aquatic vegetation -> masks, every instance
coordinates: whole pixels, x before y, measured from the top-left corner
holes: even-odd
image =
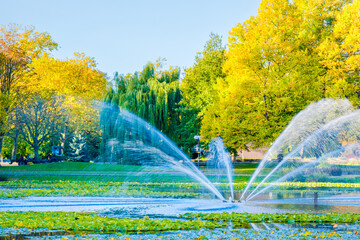
[[[112,218],[101,216],[94,213],[64,212],[36,212],[31,211],[27,212],[0,212],[0,227],[8,227],[21,228],[36,229],[43,228],[51,230],[63,230],[68,232],[81,233],[132,233],[153,232],[157,232],[175,230],[197,230],[201,228],[214,229],[228,225],[224,223],[218,223],[209,221],[197,220],[184,221],[178,220],[170,220],[166,219],[156,220],[145,217],[141,219],[134,219]]]
[[[0,198],[28,197],[29,196],[105,196],[121,196],[144,197],[142,196],[153,197],[188,198],[193,198],[198,197],[200,193],[188,191],[174,191],[174,187],[175,185],[169,184],[167,189],[162,187],[161,183],[144,185],[136,182],[128,185],[126,189],[121,188],[121,182],[109,182],[87,181],[27,181],[19,180],[21,181],[0,182],[0,187],[6,191],[0,191]],[[185,189],[186,185],[179,184],[178,190]]]
[[[12,198],[34,196],[107,196],[111,197],[116,196],[149,197],[172,198],[211,198],[210,194],[201,193],[202,186],[198,183],[150,182],[146,183],[138,182],[126,182],[126,188],[122,188],[123,182],[86,181],[58,180],[54,181],[26,180],[17,180],[15,181],[4,181],[0,182],[0,198]],[[285,182],[281,183],[277,183],[278,188],[274,192],[280,191],[285,192],[328,192],[330,191],[334,193],[339,191],[346,192],[358,191],[360,188],[360,183],[343,183],[321,182]],[[237,192],[246,186],[247,182],[239,182],[234,184],[234,188]],[[215,187],[224,188],[228,185],[225,183],[215,183]]]
[[[186,213],[180,216],[181,218],[188,219],[199,219],[212,221],[217,222],[233,223],[235,227],[242,224],[247,223],[289,223],[287,224],[300,223],[304,224],[311,223],[329,224],[336,223],[347,223],[356,224],[360,223],[360,214],[349,213],[341,214],[334,213],[326,214],[299,213],[276,213],[278,214],[262,213],[255,214],[249,213],[227,213]]]
[[[155,233],[167,231],[191,230],[210,229],[208,230],[220,229],[224,232],[229,232],[230,235],[237,234],[241,236],[244,230],[236,230],[233,228],[243,228],[244,224],[249,223],[283,223],[292,224],[296,223],[307,224],[311,223],[324,224],[344,223],[348,224],[356,224],[360,222],[360,214],[324,214],[320,215],[312,214],[261,214],[239,213],[187,213],[180,216],[186,220],[152,219],[146,216],[144,218],[136,219],[114,218],[102,216],[95,213],[63,212],[0,212],[0,228],[6,228],[19,229],[26,228],[32,230],[44,229],[53,230],[60,230],[72,234],[80,233],[81,234],[117,234],[140,233]],[[329,232],[313,231],[304,229],[301,231],[294,231],[289,229],[288,232],[278,231],[270,231],[269,234],[279,235],[286,234],[282,237],[306,237],[323,236],[323,238],[339,237],[342,235],[334,231]],[[259,231],[254,230],[246,230],[253,233],[259,233]],[[230,226],[233,230],[229,229]]]

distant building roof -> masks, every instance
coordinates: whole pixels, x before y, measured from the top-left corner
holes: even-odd
[[[250,149],[250,151],[242,150],[244,151],[238,151],[238,156],[242,159],[259,159],[259,160],[263,158],[265,153],[269,148],[267,147],[262,147],[264,148]]]

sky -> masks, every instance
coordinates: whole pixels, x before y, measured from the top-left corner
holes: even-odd
[[[0,0],[0,24],[5,25],[12,23],[20,24],[24,26],[34,26],[37,31],[46,32],[50,34],[55,42],[59,44],[58,50],[53,52],[53,56],[61,59],[72,58],[74,52],[82,52],[96,60],[98,69],[108,74],[110,79],[116,71],[120,74],[133,73],[140,70],[150,61],[154,62],[159,58],[167,59],[165,67],[174,66],[183,69],[194,65],[196,53],[202,51],[206,42],[209,38],[210,33],[216,33],[223,37],[223,43],[227,42],[229,32],[238,23],[242,23],[252,16],[256,16],[261,0],[131,0],[63,0],[59,1],[39,0]]]

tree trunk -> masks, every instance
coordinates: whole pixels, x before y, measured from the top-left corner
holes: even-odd
[[[66,137],[66,127],[64,127],[64,131],[61,133],[60,134],[61,147],[65,148],[63,147],[65,147]]]
[[[40,146],[36,145],[34,147],[34,160],[35,162],[39,161],[39,147]]]
[[[15,135],[13,146],[11,159],[12,163],[14,161],[16,161],[17,157],[17,148],[18,144],[19,134],[20,133],[16,132]]]
[[[65,146],[67,134],[66,135],[67,131],[66,132],[67,128],[68,127],[64,126],[63,131],[64,132],[60,132],[60,139],[61,143],[60,146],[62,147],[63,157],[65,157]]]

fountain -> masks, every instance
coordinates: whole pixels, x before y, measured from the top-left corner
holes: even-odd
[[[331,160],[350,148],[357,148],[357,137],[359,133],[360,111],[352,111],[352,105],[348,100],[340,99],[324,99],[309,105],[306,109],[298,113],[272,145],[263,158],[240,197],[240,201],[247,201],[253,199],[271,188],[275,187],[280,183],[305,173],[310,177],[324,170],[323,165],[334,165]],[[228,184],[230,201],[234,199],[233,174],[231,158],[227,152],[221,138],[215,138],[209,146],[208,167],[204,173],[169,139],[162,133],[142,119],[129,112],[106,105],[102,111],[101,121],[103,128],[103,154],[100,161],[134,164],[146,168],[151,166],[156,171],[162,172],[171,170],[183,173],[200,183],[218,198],[225,201],[224,195],[209,179],[219,183],[220,177],[226,177]],[[313,169],[310,175],[308,169]],[[279,158],[280,154],[284,158]],[[138,175],[144,173],[140,171]]]

